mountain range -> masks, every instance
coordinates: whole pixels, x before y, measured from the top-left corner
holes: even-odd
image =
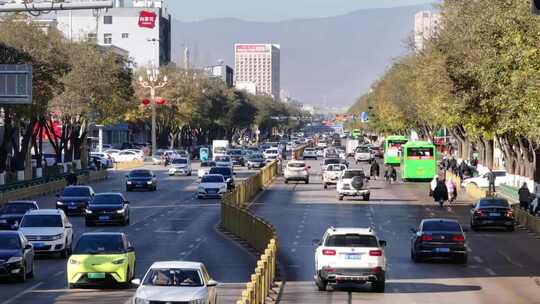
[[[213,64],[220,60],[234,68],[234,43],[275,43],[281,45],[281,88],[287,91],[295,99],[307,104],[340,107],[351,105],[358,96],[368,91],[370,86],[392,63],[393,59],[408,52],[406,42],[413,34],[415,13],[421,10],[432,9],[432,5],[421,5],[392,8],[359,10],[345,15],[323,18],[286,20],[278,22],[256,22],[227,18],[190,22],[184,22],[174,19],[172,23],[173,61],[183,63],[183,51],[186,46],[190,49],[190,65],[197,67]]]

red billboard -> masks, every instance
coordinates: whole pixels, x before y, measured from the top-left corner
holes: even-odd
[[[139,27],[152,29],[155,27],[156,17],[157,17],[156,13],[148,11],[140,11],[138,22]]]
[[[265,53],[270,51],[270,47],[268,45],[264,44],[237,44],[236,47],[236,52],[239,53]]]

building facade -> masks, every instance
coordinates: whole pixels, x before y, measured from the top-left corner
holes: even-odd
[[[424,50],[425,42],[433,37],[437,33],[439,25],[440,18],[439,14],[428,11],[421,11],[415,14],[414,31],[414,37],[415,49],[418,51]]]
[[[112,45],[128,51],[135,68],[146,67],[154,64],[157,66],[166,64],[171,61],[171,18],[163,1],[151,0],[135,0],[127,6],[121,1],[115,1],[115,8],[100,11],[88,10],[60,11],[54,13],[58,27],[68,39],[96,41],[98,45]]]
[[[220,64],[211,66],[208,66],[203,69],[208,76],[208,77],[212,78],[216,78],[220,79],[226,83],[228,87],[232,87],[234,84],[234,73],[233,69],[229,66],[223,63]]]
[[[256,93],[260,95],[266,95],[271,96],[278,101],[280,97],[280,45],[276,44],[235,44],[235,86],[240,89],[239,86],[245,86],[246,83],[254,83],[256,88]]]

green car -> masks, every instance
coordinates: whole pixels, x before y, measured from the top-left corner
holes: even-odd
[[[129,287],[135,273],[136,258],[134,249],[124,233],[110,232],[105,232],[101,233],[86,233],[82,234],[72,254],[67,262],[67,277],[69,288],[75,288],[79,286],[104,286],[119,285],[125,288]]]

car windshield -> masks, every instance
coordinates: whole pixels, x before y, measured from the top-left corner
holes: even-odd
[[[223,167],[214,167],[210,170],[209,174],[219,174],[224,176],[228,176],[232,175],[231,171],[229,168]]]
[[[216,153],[222,153],[226,152],[226,148],[224,147],[217,147],[214,149]]]
[[[90,196],[90,189],[86,187],[66,187],[63,192],[62,196],[69,197],[67,196],[77,197],[81,197]]]
[[[344,170],[344,166],[342,165],[331,165],[327,166],[326,172],[327,171],[342,171]]]
[[[60,215],[51,215],[43,214],[37,215],[25,215],[22,220],[21,227],[25,228],[44,227],[63,227],[62,220]]]
[[[228,155],[233,155],[237,156],[242,155],[242,150],[229,150],[228,153]]]
[[[459,224],[457,222],[449,221],[427,221],[425,222],[424,222],[422,227],[422,231],[442,231],[457,232],[461,232],[461,228]]]
[[[369,152],[369,148],[365,146],[361,146],[363,147],[357,147],[356,149],[356,153],[367,153]]]
[[[121,235],[114,234],[108,235],[105,234],[101,235],[82,235],[77,244],[72,254],[115,254],[124,253],[125,249],[123,244],[123,240]]]
[[[172,160],[172,164],[187,164],[187,159],[177,158]]]
[[[230,157],[228,156],[217,156],[215,159],[215,161],[226,162],[230,161]]]
[[[11,250],[20,249],[21,247],[20,241],[18,235],[10,233],[10,234],[5,233],[3,234],[0,233],[0,249],[3,250]]]
[[[199,287],[203,286],[203,282],[199,274],[199,271],[195,269],[150,269],[146,276],[144,280],[143,285],[155,286],[171,286],[194,287]]]
[[[361,170],[348,170],[350,171],[345,171],[343,175],[343,178],[348,179],[358,176],[363,177],[365,176],[363,171]]]
[[[35,205],[31,203],[7,203],[0,209],[0,213],[5,214],[23,214],[27,212],[28,210],[32,210],[35,209]]]
[[[133,171],[129,173],[129,177],[136,177],[134,178],[143,177],[151,177],[152,175],[150,171],[143,170],[139,170],[137,171]]]
[[[201,182],[202,183],[223,183],[224,181],[223,176],[215,175],[213,176],[206,176],[202,177]]]
[[[278,150],[274,149],[270,149],[266,150],[266,153],[269,154],[277,154],[278,152]]]
[[[306,167],[306,164],[304,163],[288,163],[288,165],[287,166],[291,168],[302,168]]]
[[[201,162],[200,168],[201,167],[214,167],[216,165],[215,162]]]
[[[489,200],[481,200],[479,204],[479,207],[483,208],[488,207],[502,207],[509,208],[509,202],[503,199],[491,199]]]
[[[264,157],[260,154],[254,154],[250,156],[249,159],[250,160],[259,160],[259,161],[264,159]]]
[[[378,247],[377,239],[371,235],[349,234],[342,234],[340,235],[331,235],[326,239],[325,246],[330,247]]]
[[[91,202],[92,205],[120,205],[124,202],[121,196],[116,194],[97,194]]]

